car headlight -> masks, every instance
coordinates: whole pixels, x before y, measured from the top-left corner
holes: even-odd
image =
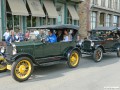
[[[94,42],[91,42],[91,46],[94,46]]]
[[[17,54],[16,45],[14,44],[12,44],[13,49],[12,52],[13,55]]]
[[[5,47],[2,47],[1,49],[1,53],[5,53]]]

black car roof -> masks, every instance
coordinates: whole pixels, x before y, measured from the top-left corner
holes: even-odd
[[[68,24],[65,24],[61,25],[45,25],[38,27],[29,27],[26,29],[70,29],[79,30],[79,26],[75,25]]]
[[[98,27],[92,30],[108,30],[106,31],[110,30],[108,31],[118,30],[118,28],[116,27]]]

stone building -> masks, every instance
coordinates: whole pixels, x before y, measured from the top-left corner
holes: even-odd
[[[79,17],[78,12],[79,8],[79,4],[85,0],[0,0],[0,40],[2,40],[4,31],[5,33],[6,28],[12,28],[13,30],[20,29],[25,33],[25,32],[27,29],[27,27],[32,27],[44,25],[57,24],[70,24],[79,25]]]
[[[119,27],[120,25],[120,0],[85,0],[84,2],[80,4],[80,9],[79,11],[80,17],[81,18],[80,21],[81,30],[80,28],[81,35],[85,37],[87,35],[87,31],[93,29],[97,27],[113,27],[111,26]]]

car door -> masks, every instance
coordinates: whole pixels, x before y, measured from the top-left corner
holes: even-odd
[[[105,40],[104,42],[105,44],[104,45],[105,49],[109,49],[113,47],[116,42],[116,40]]]
[[[61,46],[61,54],[63,54],[71,47],[75,47],[77,43],[75,42],[77,41],[71,41],[67,42],[61,42],[60,46],[61,44],[60,48]]]
[[[44,55],[42,56],[47,57],[59,56],[60,54],[60,42],[55,42],[57,43],[44,43],[43,48],[44,52],[43,50]]]
[[[34,47],[34,52],[35,50],[34,54],[35,58],[39,58],[43,57],[43,43],[39,41],[36,41]]]

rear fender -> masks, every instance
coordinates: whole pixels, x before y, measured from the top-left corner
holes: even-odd
[[[69,57],[72,51],[74,50],[78,51],[78,52],[81,57],[81,52],[79,48],[77,47],[71,47],[65,52],[64,57],[68,60]]]

